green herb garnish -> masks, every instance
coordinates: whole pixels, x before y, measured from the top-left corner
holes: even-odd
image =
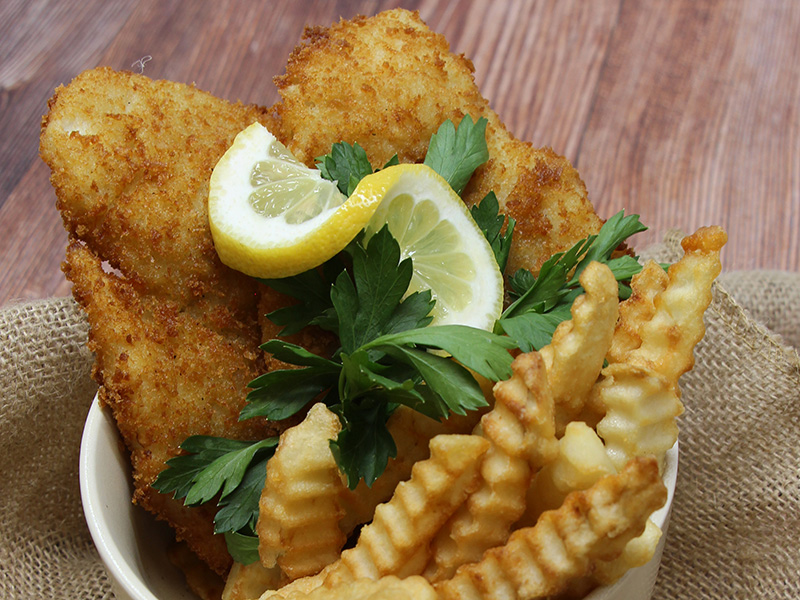
[[[488,160],[489,156],[485,135],[487,119],[480,117],[476,123],[466,114],[461,121],[457,129],[451,120],[446,120],[431,138],[424,162],[444,178],[460,196],[476,168]],[[336,182],[341,192],[348,196],[352,194],[360,180],[373,172],[372,167],[364,150],[357,142],[351,145],[346,142],[341,142],[333,145],[329,154],[317,158],[317,165],[323,178]],[[398,164],[398,159],[396,155],[383,168]]]
[[[457,129],[451,120],[446,120],[431,138],[424,164],[432,168],[444,178],[460,196],[476,168],[488,161],[489,155],[484,133],[488,120],[482,117],[475,123],[469,115],[464,115]]]
[[[349,197],[353,192],[362,178],[374,172],[365,151],[357,142],[351,145],[346,142],[340,142],[333,145],[330,153],[316,159],[318,168],[322,177],[331,181],[336,181],[339,189],[342,193]],[[396,154],[382,168],[398,164],[398,159]]]
[[[507,217],[499,212],[499,205],[495,192],[489,192],[482,201],[471,208],[471,215],[485,236],[492,249],[501,272],[505,271],[506,266],[511,246],[512,237],[516,221],[509,215],[505,233],[503,227]]]
[[[330,290],[333,314],[326,308],[312,319],[338,334],[341,345],[332,358],[318,356],[285,341],[271,340],[261,347],[281,360],[303,368],[272,371],[251,382],[247,405],[240,418],[263,416],[273,419],[289,417],[321,397],[340,417],[344,429],[331,445],[338,463],[353,488],[361,478],[370,486],[397,451],[385,424],[396,406],[403,404],[434,418],[445,418],[452,412],[461,414],[487,404],[480,387],[468,369],[494,380],[507,378],[510,374],[512,340],[489,332],[464,326],[427,327],[433,302],[429,291],[413,293],[405,297],[413,271],[410,259],[400,260],[400,247],[385,226],[365,244],[360,238],[348,247],[347,254],[352,258],[352,268],[341,271]],[[457,360],[432,353],[428,349],[447,353]]]
[[[214,518],[214,532],[225,534],[228,548],[235,560],[248,564],[258,559],[257,550],[253,561],[253,554],[244,554],[242,542],[247,538],[255,538],[255,527],[258,515],[258,503],[265,480],[267,460],[271,457],[278,442],[276,437],[253,442],[241,441],[209,436],[193,436],[186,439],[180,447],[187,453],[168,460],[166,469],[159,474],[151,487],[162,493],[172,493],[176,499],[185,498],[184,503],[189,506],[202,504],[219,495],[217,504],[221,507]]]
[[[625,282],[642,269],[635,257],[626,255],[611,259],[611,255],[620,244],[633,234],[646,230],[639,220],[638,215],[625,216],[624,211],[620,211],[605,223],[598,234],[580,241],[567,251],[555,254],[545,262],[536,278],[529,270],[518,271],[509,281],[518,299],[503,313],[495,328],[495,332],[509,334],[523,351],[537,350],[549,343],[558,324],[570,318],[570,309],[574,300],[584,292],[578,280],[584,268],[592,261],[597,261],[608,265],[618,281],[620,297],[625,298],[630,295],[630,289]]]
[[[495,382],[511,376],[511,349],[536,350],[549,343],[559,322],[569,319],[572,303],[583,291],[577,278],[593,259],[607,264],[618,279],[621,299],[631,294],[626,282],[642,269],[633,256],[610,257],[626,238],[645,229],[637,217],[619,213],[607,221],[599,233],[546,260],[537,276],[526,270],[517,271],[509,280],[513,301],[490,332],[463,326],[429,326],[434,301],[429,290],[406,295],[413,271],[410,259],[400,260],[400,247],[385,227],[368,241],[360,234],[343,253],[317,268],[290,278],[261,281],[298,302],[267,315],[287,337],[313,324],[337,335],[340,345],[330,357],[317,355],[284,340],[272,339],[260,348],[296,368],[272,371],[253,379],[240,420],[256,417],[278,420],[293,416],[313,402],[323,401],[339,416],[343,429],[330,448],[351,489],[362,479],[371,486],[398,450],[385,424],[397,406],[404,405],[436,419],[486,406],[486,401],[472,371]],[[232,557],[245,565],[258,559],[258,540],[255,534],[259,497],[277,438],[249,443],[195,435],[180,445],[186,454],[169,460],[152,487],[194,505],[218,498],[215,532],[224,534]],[[476,169],[489,158],[485,138],[486,118],[474,122],[466,115],[457,128],[451,121],[444,122],[431,140],[424,163],[442,175],[459,195]],[[337,181],[340,191],[349,195],[372,168],[362,147],[341,142],[317,161],[322,177]],[[505,270],[516,221],[500,213],[497,197],[491,192],[470,212],[491,246],[501,271]],[[396,155],[386,166],[398,163]]]

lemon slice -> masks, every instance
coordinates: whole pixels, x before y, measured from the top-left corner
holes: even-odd
[[[399,244],[403,258],[412,257],[414,271],[408,293],[430,289],[436,302],[433,312],[434,324],[463,324],[490,330],[501,313],[503,296],[502,276],[491,248],[461,199],[441,176],[425,165],[405,164],[390,167],[363,178],[349,198],[345,198],[334,182],[323,179],[318,171],[302,164],[262,125],[255,123],[239,133],[215,167],[210,180],[208,207],[210,226],[215,247],[223,263],[248,275],[264,278],[280,278],[297,274],[320,265],[345,248],[361,229],[366,229],[366,241],[386,223]]]
[[[377,208],[366,226],[366,241],[386,223],[400,246],[403,258],[412,257],[413,274],[408,293],[430,289],[435,300],[432,325],[459,324],[491,330],[502,312],[503,294],[503,279],[491,247],[461,199],[444,179],[429,167],[419,164],[403,164],[391,167],[362,179],[351,197],[359,197],[361,202],[369,202],[372,197],[381,197]]]
[[[343,249],[366,224],[380,199],[372,197],[366,204],[358,199],[348,199],[338,190],[336,183],[323,179],[318,170],[309,168],[300,162],[262,125],[255,123],[238,134],[233,143],[217,163],[210,178],[208,205],[209,223],[216,251],[224,264],[254,277],[277,278],[298,274],[321,264]]]

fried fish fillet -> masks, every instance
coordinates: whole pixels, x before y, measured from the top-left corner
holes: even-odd
[[[275,128],[267,110],[228,103],[188,86],[100,68],[83,74],[56,92],[42,126],[41,155],[50,168],[60,210],[71,239],[64,268],[76,299],[87,312],[91,327],[90,346],[97,356],[94,371],[101,401],[110,407],[131,456],[135,487],[134,501],[168,521],[195,552],[220,574],[226,572],[231,562],[222,535],[213,535],[214,506],[189,509],[167,495],[157,493],[149,486],[187,436],[201,434],[243,439],[261,439],[272,432],[262,421],[237,422],[248,382],[263,371],[257,311],[257,288],[252,280],[223,266],[215,253],[207,222],[206,201],[210,170],[240,130],[256,120]]]
[[[253,284],[246,277],[224,266],[215,252],[208,224],[207,210],[208,182],[214,166],[240,130],[257,120],[272,130],[277,126],[267,109],[230,103],[181,83],[154,81],[139,75],[100,68],[79,74],[68,86],[58,88],[49,103],[49,113],[43,118],[40,153],[53,172],[51,178],[65,226],[71,237],[85,241],[96,254],[122,273],[139,291],[176,301],[186,308],[199,299],[214,301],[231,309],[238,318],[248,318],[256,301]]]
[[[375,168],[383,166],[396,152],[400,162],[422,162],[430,137],[447,118],[458,124],[464,115],[488,120],[486,134],[490,160],[476,172],[463,196],[468,205],[478,202],[493,190],[505,211],[517,220],[516,239],[511,252],[508,273],[522,266],[537,271],[546,259],[598,230],[602,223],[589,201],[584,183],[569,162],[548,148],[538,149],[513,137],[475,85],[472,63],[464,56],[451,53],[445,37],[430,30],[415,12],[397,9],[338,23],[328,28],[306,28],[304,42],[290,55],[285,75],[275,78],[282,100],[275,106],[281,121],[278,136],[300,160],[311,166],[316,158],[329,152],[332,144],[341,141],[361,144]]]

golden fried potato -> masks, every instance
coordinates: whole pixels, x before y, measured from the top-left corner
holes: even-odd
[[[335,439],[341,429],[340,419],[321,402],[311,408],[301,423],[283,432],[274,455],[268,462],[266,480],[259,503],[259,516],[256,529],[259,539],[259,556],[264,567],[271,568],[277,563],[290,580],[318,573],[323,567],[337,559],[346,540],[346,535],[338,526],[344,512],[339,500],[343,487],[342,476],[330,448],[330,440]]]
[[[413,464],[430,457],[430,440],[437,435],[448,433],[470,433],[478,422],[482,411],[470,411],[465,416],[453,415],[442,421],[437,421],[405,406],[399,406],[394,412],[387,423],[387,427],[397,446],[397,456],[389,461],[385,470],[371,486],[367,486],[362,480],[354,490],[345,487],[342,491],[341,502],[346,512],[339,526],[345,533],[350,534],[357,526],[372,520],[375,509],[378,505],[389,500],[393,494],[398,483],[407,480],[411,475]]]
[[[391,497],[400,481],[409,479],[414,463],[428,458],[430,440],[437,435],[451,431],[467,431],[473,427],[479,415],[459,416],[440,422],[402,406],[395,411],[387,425],[398,446],[398,457],[391,460],[386,470],[370,488],[361,482],[354,491],[347,488],[342,479],[327,443],[337,435],[340,428],[339,419],[323,405],[319,403],[310,410],[303,422],[283,433],[275,455],[268,464],[267,480],[261,499],[258,527],[260,555],[265,566],[280,565],[288,581],[314,574],[338,558],[346,536],[358,525],[372,520],[377,506]],[[251,597],[258,597],[269,588],[265,587]],[[293,491],[303,494],[300,499]],[[250,591],[258,588],[250,585]]]
[[[414,465],[410,480],[400,483],[390,501],[377,507],[373,521],[362,529],[356,547],[343,551],[340,559],[315,576],[299,579],[276,591],[265,593],[261,599],[286,598],[298,591],[306,593],[322,586],[328,589],[361,578],[377,579],[385,575],[404,577],[420,574],[429,560],[429,543],[442,526],[478,485],[480,464],[490,444],[482,437],[471,435],[438,435],[430,441],[431,457]]]
[[[365,579],[360,579],[331,588],[318,588],[307,593],[300,591],[294,592],[286,596],[286,600],[437,600],[438,596],[431,585],[422,576],[413,576],[403,579],[393,576],[386,576],[377,580]]]
[[[606,476],[587,490],[570,494],[560,508],[543,513],[535,526],[516,530],[504,546],[487,550],[480,562],[461,566],[452,579],[433,584],[442,600],[517,598],[521,600],[550,597],[563,592],[574,580],[590,574],[598,560],[612,560],[619,556],[629,541],[643,532],[648,516],[663,504],[668,493],[659,476],[657,462],[652,457],[633,459],[619,474]]]
[[[533,470],[552,459],[556,451],[552,396],[549,389],[543,361],[537,352],[519,355],[512,364],[513,377],[494,386],[495,401],[493,409],[482,418],[480,427],[474,432],[492,442],[480,468],[481,484],[437,535],[432,546],[432,559],[424,574],[431,581],[449,579],[460,565],[478,560],[485,550],[505,542],[513,524],[525,510],[526,492],[530,484]]]
[[[721,271],[720,253],[727,240],[727,234],[719,227],[704,227],[681,241],[685,254],[678,262],[669,267],[667,287],[654,298],[655,312],[650,320],[640,326],[641,346],[631,353],[625,362],[650,369],[677,383],[678,377],[692,368],[694,362],[693,349],[704,335],[703,314],[710,304],[712,297],[712,284]]]
[[[571,310],[571,320],[563,321],[556,329],[551,342],[540,351],[546,365],[548,381],[554,397],[557,436],[562,436],[567,423],[575,418],[581,411],[602,368],[605,357],[610,345],[618,315],[618,286],[611,270],[601,263],[593,262],[581,274],[579,280],[586,293],[574,300]]]
[[[281,570],[277,565],[270,568],[264,567],[259,561],[246,565],[234,562],[228,574],[222,594],[221,600],[252,600],[259,597],[267,590],[276,589],[285,584],[286,580]]]
[[[640,347],[641,339],[639,329],[643,323],[649,322],[655,314],[654,298],[665,289],[669,280],[667,273],[662,267],[653,261],[648,261],[640,272],[632,277],[631,284],[631,296],[619,304],[619,317],[612,340],[611,346],[606,357],[609,363],[624,362],[630,352]]]
[[[597,432],[604,440],[607,453],[615,467],[620,469],[631,457],[651,455],[662,461],[666,451],[674,445],[678,435],[677,417],[684,411],[677,385],[659,374],[637,366],[623,363],[610,365],[603,371],[604,379],[597,385],[597,396],[605,409],[605,415],[597,425]]]
[[[554,460],[543,467],[536,475],[529,490],[526,511],[517,526],[533,526],[544,511],[559,508],[569,493],[587,489],[603,477],[617,472],[607,453],[603,443],[594,430],[582,422],[576,421],[568,424],[563,437],[558,442],[558,453]]]
[[[594,405],[599,406],[604,415],[597,425],[598,434],[604,439],[608,454],[618,469],[632,457],[652,454],[661,462],[666,452],[677,441],[678,431],[676,419],[683,411],[678,384],[679,377],[694,365],[693,349],[704,335],[703,315],[711,300],[711,287],[721,268],[719,254],[728,237],[720,227],[702,228],[682,241],[686,255],[669,268],[667,286],[653,298],[652,318],[638,326],[639,347],[627,352],[623,362],[610,364],[603,371],[603,378],[592,392]]]
[[[598,585],[611,585],[623,576],[630,569],[644,565],[652,559],[654,555],[662,535],[662,531],[652,520],[648,519],[644,532],[639,536],[630,541],[618,558],[610,561],[598,561],[592,574],[591,579]]]

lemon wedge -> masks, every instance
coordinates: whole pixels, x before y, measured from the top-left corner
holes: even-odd
[[[232,144],[215,166],[210,179],[208,203],[209,223],[216,251],[224,264],[249,275],[262,278],[278,278],[298,274],[321,264],[343,249],[364,226],[374,212],[375,207],[353,199],[349,200],[339,191],[336,183],[323,179],[318,170],[309,168],[300,162],[261,124],[254,123],[238,134]]]
[[[359,197],[361,203],[369,203],[374,196],[381,199],[366,228],[366,241],[386,224],[400,246],[402,258],[412,257],[413,273],[408,293],[430,289],[435,300],[432,325],[458,324],[491,330],[502,312],[503,294],[503,279],[491,247],[461,199],[444,179],[430,167],[420,164],[402,164],[385,169],[362,179],[350,198]]]
[[[503,280],[491,248],[463,202],[444,179],[428,166],[413,164],[396,165],[362,178],[349,199],[342,195],[335,182],[323,179],[318,171],[302,164],[262,125],[255,123],[237,135],[232,145],[215,166],[210,181],[208,207],[210,226],[215,247],[223,263],[249,275],[262,278],[280,278],[297,274],[320,265],[341,251],[362,229],[366,230],[365,242],[386,224],[400,246],[402,258],[412,258],[413,275],[408,293],[430,289],[436,301],[432,324],[460,324],[491,330],[502,309]]]

